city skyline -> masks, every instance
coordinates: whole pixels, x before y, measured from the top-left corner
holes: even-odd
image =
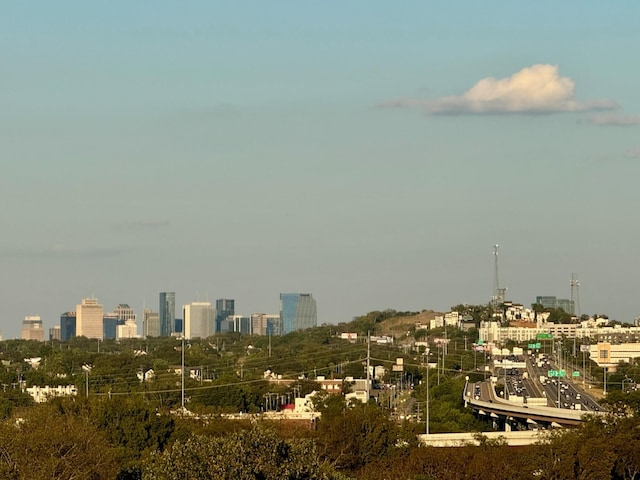
[[[312,292],[320,304],[319,323],[346,322],[371,310],[446,310],[458,303],[485,304],[493,293],[492,245],[500,244],[500,277],[508,300],[532,302],[538,294],[569,298],[573,271],[580,280],[580,311],[631,323],[640,313],[636,292],[640,276],[636,263],[635,180],[640,172],[640,68],[629,53],[640,48],[639,3],[608,4],[592,1],[455,3],[358,1],[317,5],[276,2],[191,2],[188,8],[169,2],[135,5],[117,0],[102,4],[73,1],[52,4],[41,2],[4,4],[0,18],[4,74],[0,80],[0,138],[2,142],[0,276],[2,303],[0,326],[4,338],[18,337],[23,317],[39,314],[47,327],[94,291],[106,309],[126,301],[142,317],[143,308],[157,309],[158,292],[181,292],[176,305],[186,305],[208,290],[213,298],[234,298],[241,312],[277,311],[280,292]]]

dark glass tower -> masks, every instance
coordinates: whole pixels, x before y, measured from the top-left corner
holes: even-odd
[[[60,319],[60,341],[67,341],[72,338],[76,336],[76,311],[69,311],[61,314]]]
[[[159,310],[160,332],[160,336],[171,336],[174,331],[175,313],[175,292],[161,292],[159,296]]]
[[[228,327],[225,321],[227,317],[235,315],[235,308],[233,299],[217,299],[216,302],[215,332],[216,334],[222,332],[224,326],[225,332]]]
[[[287,293],[289,294],[280,294],[280,314],[282,334],[286,334],[296,330],[311,328],[317,326],[317,312],[316,303],[311,294]]]

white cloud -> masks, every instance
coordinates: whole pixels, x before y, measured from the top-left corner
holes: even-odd
[[[596,115],[595,115],[586,120],[587,122],[595,125],[618,126],[629,126],[640,125],[640,116],[636,115],[621,115],[613,113]]]
[[[554,65],[538,64],[523,69],[509,77],[498,79],[491,77],[480,80],[469,90],[458,96],[448,96],[430,100],[408,99],[391,100],[380,104],[386,107],[422,107],[430,114],[495,114],[524,113],[533,114],[606,110],[613,110],[618,106],[614,101],[606,99],[579,101],[575,97],[575,83],[570,77],[561,77],[558,72],[558,67]]]

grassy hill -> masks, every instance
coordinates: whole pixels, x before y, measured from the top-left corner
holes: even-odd
[[[389,309],[382,311],[376,311],[370,312],[358,318],[349,324],[360,334],[365,334],[368,330],[373,335],[388,335],[401,338],[407,334],[415,331],[415,324],[427,324],[436,317],[444,314],[430,310],[424,310],[420,312],[399,312]]]

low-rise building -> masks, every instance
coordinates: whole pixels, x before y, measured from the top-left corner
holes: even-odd
[[[610,371],[614,371],[619,362],[631,363],[633,359],[640,357],[640,343],[627,343],[613,344],[609,342],[598,342],[597,344],[589,346],[589,355],[590,359],[596,362],[599,367],[605,367]]]
[[[26,392],[33,398],[36,403],[41,403],[45,402],[51,398],[65,396],[77,396],[77,388],[73,385],[63,386],[52,387],[46,386],[42,387],[38,386],[27,387]]]

